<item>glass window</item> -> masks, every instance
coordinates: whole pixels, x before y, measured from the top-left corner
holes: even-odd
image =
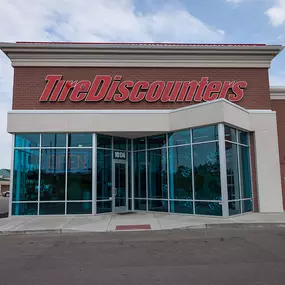
[[[239,143],[247,145],[249,145],[249,140],[248,136],[249,137],[247,132],[238,131]]]
[[[132,155],[134,155],[134,197],[137,198],[145,198],[146,196],[146,155],[145,151],[141,151],[143,152],[136,152]]]
[[[164,212],[168,212],[168,201],[166,200],[148,200],[148,209],[149,211]]]
[[[131,145],[132,140],[131,139],[127,139],[128,151],[131,151],[132,150]]]
[[[228,194],[228,200],[235,200],[240,199],[239,175],[238,166],[238,161],[237,146],[238,145],[227,142],[225,143],[226,149],[226,160],[227,174]]]
[[[145,142],[145,138],[136,138],[138,139],[134,139],[133,142],[134,146],[133,144],[134,150],[144,150],[146,147]]]
[[[112,151],[110,150],[101,149],[97,149],[97,200],[101,200],[108,199],[113,196],[112,195]]]
[[[67,179],[67,200],[92,200],[92,149],[68,149],[68,156]]]
[[[38,207],[38,203],[12,203],[12,215],[37,215]]]
[[[209,141],[218,140],[218,127],[216,126],[206,126],[208,127],[196,128],[192,130],[193,134],[193,143]]]
[[[101,213],[112,212],[112,201],[98,201],[97,204],[97,213],[99,214]]]
[[[131,152],[128,152],[128,198],[132,198],[132,156]]]
[[[51,202],[53,203],[40,203],[40,209],[39,214],[42,215],[64,215],[65,213],[65,203],[63,202],[55,203]]]
[[[193,199],[192,178],[192,174],[191,151],[191,146],[180,146],[178,147],[169,148],[169,183],[170,199]]]
[[[155,148],[165,147],[166,145],[166,136],[164,133],[163,135],[159,135],[148,137],[147,136],[147,141],[148,149]]]
[[[194,172],[195,174],[194,180],[195,186],[195,196],[197,200],[221,200],[221,192],[220,173],[219,152],[219,148],[218,143],[209,143],[194,145],[193,148]]]
[[[229,207],[229,213],[230,217],[232,215],[236,215],[241,213],[241,201],[233,201],[235,202],[230,202],[228,203]]]
[[[167,163],[166,150],[164,147],[163,149],[159,149],[148,151],[148,197],[151,198],[168,198],[167,174]]]
[[[39,165],[39,151],[31,149],[14,150],[14,161],[13,184],[13,198],[12,196],[13,201],[38,201]]]
[[[133,210],[132,207],[132,199],[128,199],[128,210]]]
[[[243,202],[243,213],[253,211],[253,209],[252,200],[245,200],[241,201]]]
[[[126,138],[114,137],[114,144],[113,148],[116,149],[122,150],[126,150],[127,145],[126,142]]]
[[[15,147],[21,147],[26,148],[35,147],[39,147],[40,145],[40,134],[16,134],[15,137]]]
[[[169,133],[169,146],[181,145],[185,144],[189,144],[190,142],[190,130],[185,130],[181,131],[173,133]]]
[[[193,214],[193,201],[189,200],[180,201],[176,201],[170,200],[170,212],[175,213]]]
[[[74,202],[71,202],[67,203],[67,214],[92,214],[92,202],[86,202],[78,203]]]
[[[111,150],[112,146],[112,138],[113,137],[100,134],[97,134],[97,147],[104,148],[110,148]]]
[[[241,184],[241,188],[242,198],[250,198],[252,197],[251,186],[251,180],[250,163],[250,159],[249,154],[250,156],[249,148],[244,146],[239,146],[240,166]]]
[[[236,133],[237,133],[236,129],[230,128],[232,127],[225,126],[225,140],[230,141],[237,142],[237,137]]]
[[[68,137],[68,146],[71,147],[92,147],[92,134],[69,134]]]
[[[65,183],[66,161],[66,149],[45,149],[41,151],[42,155],[41,160],[41,187],[40,200],[44,201],[59,200],[65,200]]]
[[[66,145],[66,134],[42,134],[42,147],[65,147]]]
[[[137,210],[146,211],[147,206],[146,208],[146,206],[147,200],[143,199],[135,199],[134,202],[134,210]]]
[[[201,215],[207,215],[222,216],[222,202],[197,202],[196,200],[195,205],[195,213]]]

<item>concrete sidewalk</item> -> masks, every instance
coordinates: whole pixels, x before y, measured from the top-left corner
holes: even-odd
[[[123,230],[167,230],[183,228],[201,228],[224,227],[257,227],[272,226],[285,227],[285,213],[275,214],[266,214],[252,213],[229,218],[192,216],[174,214],[156,213],[143,213],[131,213],[120,215],[116,215],[112,214],[108,215],[88,216],[35,216],[31,217],[27,216],[22,216],[0,219],[0,234],[4,235],[11,234],[42,233],[48,233],[91,232],[103,232]]]

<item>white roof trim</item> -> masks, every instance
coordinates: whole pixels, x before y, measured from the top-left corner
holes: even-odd
[[[285,87],[283,86],[277,86],[275,87],[271,87],[270,90],[270,96],[271,100],[285,100]],[[285,81],[284,82],[285,84]]]

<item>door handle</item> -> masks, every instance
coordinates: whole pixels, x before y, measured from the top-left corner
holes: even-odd
[[[116,197],[117,193],[117,188],[114,188],[114,194]]]

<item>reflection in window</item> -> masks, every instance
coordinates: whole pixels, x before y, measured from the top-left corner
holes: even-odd
[[[192,130],[193,138],[193,143],[209,141],[218,140],[218,126],[206,126],[208,127],[197,128]]]
[[[145,151],[141,151],[143,152],[136,152],[132,155],[134,155],[134,197],[137,198],[145,198],[146,196],[146,158]]]
[[[113,141],[114,145],[113,148],[116,149],[122,150],[126,150],[127,145],[126,142],[126,138],[116,137],[114,137],[114,143]]]
[[[98,214],[103,213],[112,212],[112,201],[98,201],[97,204],[97,212]]]
[[[66,151],[63,149],[45,149],[41,151],[42,155],[41,160],[41,187],[40,200],[44,201],[57,200],[65,200],[65,182],[66,160]]]
[[[134,202],[134,210],[137,210],[146,211],[147,207],[147,200],[145,199],[135,199]]]
[[[69,149],[68,152],[67,178],[67,200],[92,200],[92,149]]]
[[[66,158],[66,151],[63,149],[46,149],[42,151],[41,166],[41,193],[40,197],[41,201],[61,200],[65,200],[65,180]]]
[[[148,151],[148,197],[151,198],[166,198],[168,197],[167,174],[167,163],[166,150],[164,147],[163,149],[159,149],[153,150]]]
[[[195,212],[196,214],[205,215],[222,216],[222,202],[195,202]]]
[[[111,150],[112,146],[112,138],[113,137],[100,134],[97,134],[97,147],[104,148],[110,148]]]
[[[173,213],[193,214],[193,205],[194,205],[193,201],[189,200],[180,201],[176,201],[170,200],[170,211]]]
[[[241,213],[241,201],[232,201],[234,202],[230,202],[228,203],[229,207],[229,213],[230,217],[232,215],[236,215]]]
[[[181,145],[185,144],[189,144],[190,142],[190,130],[185,130],[181,131],[172,133],[169,133],[169,146]]]
[[[16,134],[15,137],[15,147],[21,147],[25,148],[34,147],[39,147],[40,145],[40,134]]]
[[[230,141],[236,142],[237,141],[237,137],[236,133],[237,133],[236,129],[230,128],[232,127],[225,126],[225,140]]]
[[[64,215],[65,213],[65,203],[63,202],[56,203],[52,202],[53,203],[40,203],[40,207],[39,212],[40,215]]]
[[[242,198],[250,198],[252,197],[251,188],[250,165],[249,148],[244,146],[239,146],[239,154],[241,178],[241,188]]]
[[[243,202],[242,200],[243,206],[243,213],[252,211],[253,209],[253,207],[252,200],[244,200]]]
[[[159,135],[148,137],[147,136],[147,141],[148,149],[152,148],[156,148],[165,147],[166,145],[166,134],[162,134],[164,135]]]
[[[68,202],[67,205],[67,214],[92,214],[92,202]]]
[[[14,161],[13,184],[13,201],[38,201],[38,186],[39,180],[38,182],[39,172],[39,150],[24,149],[20,150],[14,150]]]
[[[238,165],[238,161],[237,146],[238,145],[227,142],[225,143],[226,149],[226,162],[227,174],[228,194],[228,200],[236,200],[240,198],[239,176]]]
[[[238,131],[239,143],[242,144],[249,145],[249,136],[247,132]]]
[[[192,174],[191,151],[191,146],[181,146],[177,147],[169,148],[169,177],[170,199],[193,199],[192,180]]]
[[[71,147],[92,147],[92,134],[69,134],[68,137],[68,146]]]
[[[211,143],[199,144],[193,146],[193,156],[195,176],[194,178],[195,188],[195,198],[199,200],[221,200],[221,192],[220,173],[219,152],[219,148],[218,143]]]
[[[112,151],[110,150],[101,149],[97,149],[97,200],[101,200],[108,199],[113,196],[112,195]]]
[[[66,145],[66,134],[42,134],[42,147],[65,147]]]
[[[145,142],[145,138],[136,138],[138,139],[134,139],[133,144],[134,144],[133,148],[134,146],[134,150],[144,150],[146,147]]]
[[[148,203],[148,209],[149,211],[164,212],[168,212],[168,201],[166,200],[149,200]]]

